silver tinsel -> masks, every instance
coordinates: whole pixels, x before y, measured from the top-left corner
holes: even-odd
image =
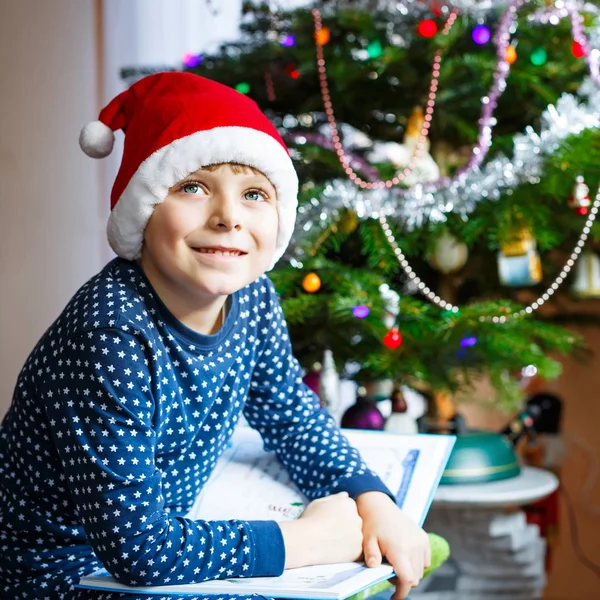
[[[424,14],[431,14],[431,3],[421,0],[329,0],[320,6],[321,10],[330,10],[334,11],[344,8],[354,8],[359,7],[373,12],[378,11],[387,12],[391,14],[397,12],[403,15],[411,14],[415,15]],[[463,14],[467,13],[473,15],[482,15],[496,8],[502,9],[505,5],[507,0],[440,0],[438,3],[442,12],[446,13],[455,8],[460,10]]]
[[[324,225],[336,219],[342,210],[353,208],[360,219],[384,216],[403,223],[407,229],[418,228],[426,220],[437,222],[445,221],[448,213],[452,212],[466,219],[480,200],[499,200],[502,195],[524,183],[538,183],[543,173],[544,156],[555,152],[561,140],[570,135],[580,133],[585,129],[600,127],[600,90],[588,77],[579,89],[578,96],[563,94],[555,105],[549,105],[543,114],[539,133],[529,127],[514,137],[514,149],[512,158],[500,155],[490,160],[481,167],[470,170],[457,180],[441,187],[437,184],[417,184],[408,189],[388,189],[361,190],[346,178],[331,181],[320,197],[299,209],[298,223],[288,256],[294,255],[301,261],[303,252],[297,239],[319,222]],[[484,12],[504,6],[507,0],[452,0],[442,3],[444,8],[458,8],[463,12]],[[428,5],[416,0],[404,0],[397,2],[389,0],[372,0],[379,10],[397,10],[405,14],[409,11],[421,10]],[[529,18],[542,24],[553,23],[555,18],[564,18],[564,0],[556,0],[555,4],[539,11]],[[600,65],[600,27],[594,27],[588,34],[593,64]],[[580,1],[573,4],[580,11],[600,16],[600,8],[593,3]],[[353,147],[353,136],[350,130],[343,140]],[[292,258],[292,263],[301,264]]]
[[[449,185],[438,190],[427,184],[418,184],[407,190],[361,190],[346,178],[330,181],[321,196],[299,209],[296,235],[301,235],[319,221],[325,223],[335,219],[343,209],[354,208],[359,218],[386,216],[403,222],[409,230],[422,225],[424,218],[435,222],[444,221],[448,212],[457,213],[466,219],[481,199],[496,201],[505,193],[524,183],[537,183],[542,175],[544,156],[550,154],[556,150],[561,140],[572,134],[580,133],[586,129],[600,127],[600,89],[589,79],[579,89],[579,95],[583,101],[570,94],[563,94],[555,105],[549,105],[542,115],[540,133],[528,127],[525,132],[515,136],[513,157],[498,156],[487,162],[481,169],[474,169]],[[291,247],[297,247],[294,239]]]
[[[387,12],[391,15],[398,13],[402,15],[430,15],[432,3],[421,0],[329,0],[325,2],[316,4],[324,13],[328,11],[333,12],[343,8],[355,8],[359,7],[364,10]],[[457,8],[462,14],[466,14],[477,19],[484,18],[492,10],[502,10],[506,5],[508,0],[438,0],[438,6],[444,15]],[[578,10],[597,14],[598,8],[595,2],[578,0],[575,4]],[[548,5],[548,12],[553,11],[554,7]],[[556,4],[560,6],[561,0],[557,0]]]

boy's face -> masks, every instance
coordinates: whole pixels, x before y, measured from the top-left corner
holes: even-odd
[[[277,198],[275,188],[264,175],[246,168],[222,165],[193,173],[172,188],[163,203],[156,206],[145,230],[141,264],[158,292],[168,290],[170,296],[178,295],[178,302],[189,303],[190,308],[228,295],[246,286],[267,270],[273,258],[278,230]]]

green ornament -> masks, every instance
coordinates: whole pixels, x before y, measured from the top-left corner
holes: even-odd
[[[235,86],[236,91],[237,91],[243,94],[247,94],[250,90],[250,84],[246,82],[241,82]]]
[[[531,63],[536,66],[540,66],[544,65],[547,61],[548,56],[546,51],[543,47],[538,47],[531,53],[530,58]]]
[[[377,39],[369,43],[367,47],[367,52],[370,58],[377,58],[381,56],[383,51],[381,42]]]

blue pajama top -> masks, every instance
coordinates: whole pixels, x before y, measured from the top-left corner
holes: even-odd
[[[0,597],[49,600],[75,597],[72,585],[82,576],[104,567],[121,582],[130,585],[173,585],[219,578],[279,575],[284,569],[285,551],[280,527],[273,521],[204,521],[185,518],[216,463],[242,414],[263,438],[266,449],[274,451],[309,500],[345,490],[353,497],[368,490],[389,491],[348,443],[315,396],[303,383],[301,368],[294,358],[286,325],[274,287],[266,275],[231,296],[229,310],[223,327],[214,335],[197,334],[178,321],[162,303],[137,263],[116,258],[79,290],[30,354],[18,378],[12,403],[0,429]]]

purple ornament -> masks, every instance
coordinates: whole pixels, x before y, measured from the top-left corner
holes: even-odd
[[[363,396],[359,396],[355,404],[348,408],[342,417],[341,424],[342,428],[374,430],[380,431],[384,429],[385,419],[373,401]]]
[[[295,42],[295,38],[292,34],[288,34],[283,37],[281,41],[281,45],[285,47],[289,47],[294,46]]]
[[[367,306],[363,305],[359,305],[352,308],[353,315],[357,318],[361,319],[366,317],[370,314],[370,310]]]
[[[484,45],[484,44],[488,43],[491,38],[491,34],[489,28],[484,25],[478,25],[473,29],[472,36],[474,42],[480,45]]]
[[[313,391],[318,395],[319,393],[320,373],[315,371],[311,371],[306,374],[303,378],[303,382]]]
[[[474,336],[470,336],[462,339],[460,342],[461,347],[465,348],[475,346],[477,342],[477,338]]]
[[[183,58],[183,64],[188,68],[193,68],[199,65],[202,61],[202,55],[197,54],[186,53]]]

